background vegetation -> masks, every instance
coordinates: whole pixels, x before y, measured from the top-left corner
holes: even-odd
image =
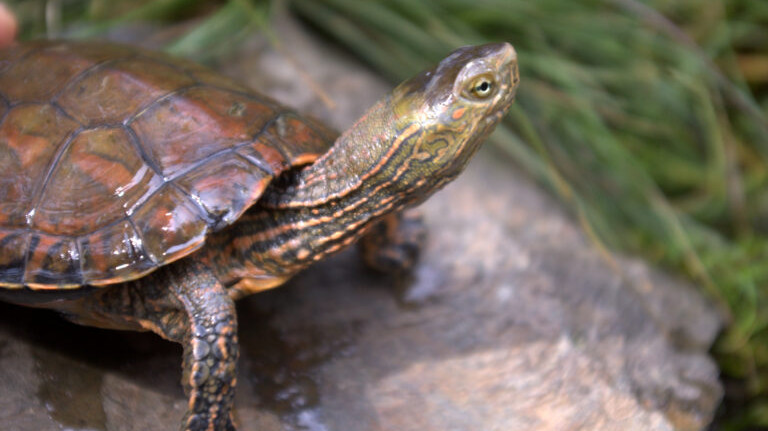
[[[132,22],[195,22],[165,47],[170,51],[208,62],[224,52],[219,49],[258,30],[269,31],[269,15],[277,8],[287,8],[392,80],[400,80],[437,61],[456,46],[506,39],[516,45],[521,61],[522,84],[516,105],[492,140],[514,162],[560,197],[599,247],[639,254],[656,263],[689,276],[722,306],[731,321],[714,349],[727,380],[728,392],[720,428],[734,430],[768,423],[768,2],[752,0],[453,0],[288,0],[273,3],[255,0],[202,1],[188,0],[123,1],[109,0],[23,0],[9,3],[22,19],[23,38],[43,35],[83,37],[99,36]]]

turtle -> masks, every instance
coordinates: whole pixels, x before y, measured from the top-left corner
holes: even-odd
[[[126,45],[99,42],[46,40],[20,43],[0,51],[0,300],[27,306],[55,309],[75,323],[111,329],[150,331],[183,346],[182,385],[189,402],[181,430],[236,430],[232,412],[238,345],[235,300],[283,284],[299,271],[363,238],[364,254],[371,264],[389,270],[413,266],[413,246],[421,232],[407,212],[456,177],[513,103],[519,80],[516,50],[505,42],[458,48],[434,67],[398,85],[341,135],[324,124],[193,62]]]

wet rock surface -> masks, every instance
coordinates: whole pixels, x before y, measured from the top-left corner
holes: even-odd
[[[602,255],[559,206],[488,147],[473,160],[465,174],[422,206],[431,230],[421,264],[411,277],[384,276],[367,270],[352,249],[311,268],[281,288],[248,298],[238,304],[242,348],[236,405],[240,430],[380,431],[387,430],[704,430],[721,396],[716,367],[706,353],[721,323],[715,311],[687,284],[658,273],[639,261]],[[3,430],[176,430],[186,403],[179,384],[181,348],[149,334],[115,332],[72,325],[51,312],[0,304],[0,422]],[[290,59],[256,41],[245,49],[258,53],[223,68],[291,104],[344,127],[383,93],[387,87],[288,23],[279,29]],[[297,69],[307,70],[337,104],[331,112]]]

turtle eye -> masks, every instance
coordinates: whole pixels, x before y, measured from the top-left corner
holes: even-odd
[[[467,96],[474,99],[481,100],[486,99],[494,94],[497,86],[494,77],[490,74],[484,74],[477,76],[470,80],[465,92]]]

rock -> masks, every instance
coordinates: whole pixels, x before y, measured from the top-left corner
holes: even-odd
[[[353,249],[314,266],[283,287],[242,300],[238,306],[242,347],[236,404],[240,430],[382,431],[573,430],[702,430],[710,420],[722,394],[716,367],[707,353],[722,320],[689,284],[660,273],[637,260],[605,255],[584,237],[578,225],[551,199],[490,148],[484,148],[462,176],[423,206],[431,231],[421,264],[412,277],[396,279],[365,270]],[[0,309],[0,422],[7,431],[176,429],[186,403],[179,384],[181,348],[150,334],[123,333],[75,326],[48,312],[1,304]],[[243,62],[227,62],[226,72],[253,81],[253,70],[267,70],[259,79],[260,86],[284,101],[344,128],[388,87],[337,52],[308,36],[291,21],[282,20],[277,30],[284,47],[290,47],[291,61],[256,40],[246,48],[260,55],[238,56]],[[333,115],[306,82],[309,73],[337,104]]]

